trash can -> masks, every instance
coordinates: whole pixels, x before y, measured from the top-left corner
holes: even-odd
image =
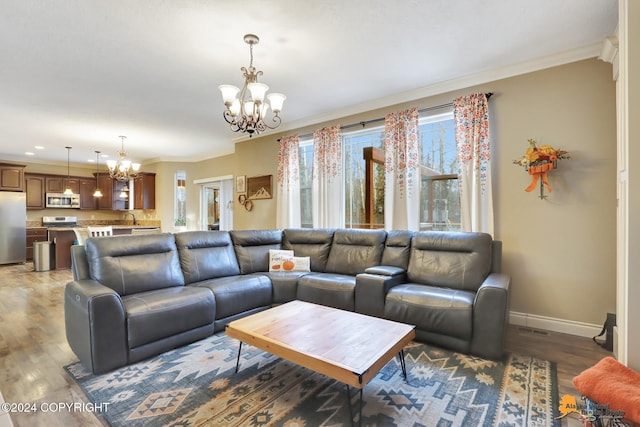
[[[47,241],[39,241],[34,243],[33,257],[34,263],[34,271],[46,271],[50,270],[51,266],[51,242]]]

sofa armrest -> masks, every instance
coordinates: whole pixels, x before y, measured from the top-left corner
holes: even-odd
[[[128,364],[128,351],[125,310],[120,296],[113,290],[91,279],[71,281],[66,285],[65,292],[64,305],[66,334],[68,343],[83,364],[95,374],[103,373],[124,365]]]
[[[388,275],[365,273],[358,274],[356,277],[355,296],[355,311],[359,313],[379,317],[383,317],[386,296],[389,290],[393,287],[407,282],[406,274],[403,269],[398,269],[403,272],[393,275]]]
[[[392,277],[400,275],[406,274],[406,270],[402,268],[398,267],[390,266],[386,266],[378,266],[370,267],[365,270],[365,273],[373,274]]]
[[[90,274],[88,262],[86,256],[84,245],[75,245],[71,247],[71,269],[73,276],[74,280],[90,279]]]
[[[471,353],[490,359],[499,360],[503,357],[504,340],[506,331],[509,307],[509,290],[511,279],[509,275],[493,273],[488,275],[476,294],[473,310],[473,335],[471,345]]]

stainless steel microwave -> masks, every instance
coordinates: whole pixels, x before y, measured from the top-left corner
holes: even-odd
[[[79,194],[67,195],[60,193],[46,193],[46,205],[45,203],[46,208],[80,208],[80,198]]]

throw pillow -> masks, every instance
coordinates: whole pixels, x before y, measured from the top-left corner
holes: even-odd
[[[284,271],[293,271],[310,272],[310,257],[295,257],[295,256],[283,262],[282,267]]]
[[[269,272],[276,272],[283,271],[283,265],[284,261],[290,260],[294,255],[293,250],[275,250],[271,249],[269,252]]]

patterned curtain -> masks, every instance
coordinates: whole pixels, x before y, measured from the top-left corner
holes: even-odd
[[[457,159],[459,171],[459,186],[461,205],[461,222],[463,231],[476,231],[485,232],[493,235],[494,226],[491,176],[491,159],[489,133],[488,102],[485,93],[478,93],[454,99],[454,113]]]
[[[419,115],[417,107],[397,113],[390,113],[385,116],[385,228],[389,230],[396,229],[419,230],[420,212],[420,147],[418,137],[418,121]]]
[[[299,137],[297,134],[292,136],[284,137],[280,140],[278,156],[277,181],[277,186],[278,194],[277,201],[276,224],[276,228],[297,228],[301,226],[300,184],[299,177]]]
[[[314,141],[314,149],[312,183],[312,220],[314,228],[334,228],[345,227],[344,212],[343,175],[342,158],[342,138],[340,126],[335,126],[316,130],[313,135]]]

